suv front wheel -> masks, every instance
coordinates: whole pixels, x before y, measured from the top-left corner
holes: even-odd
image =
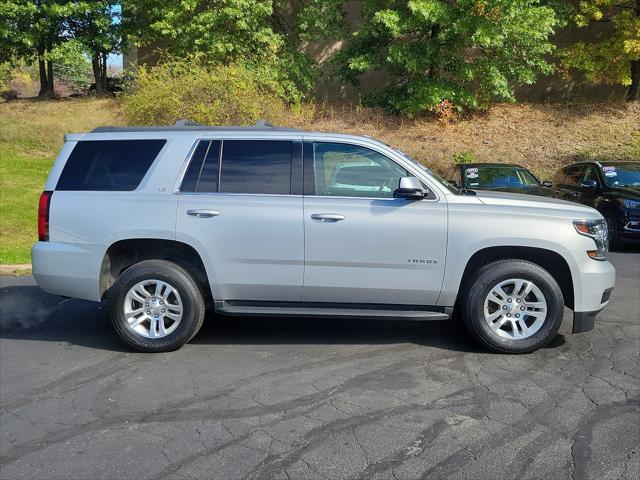
[[[125,342],[138,351],[149,352],[164,352],[176,350],[181,347],[197,333],[203,322],[205,311],[203,296],[197,283],[187,271],[177,264],[162,260],[148,260],[137,263],[124,271],[111,289],[110,302],[111,321],[116,331]]]
[[[491,350],[504,353],[528,353],[547,345],[556,335],[562,322],[564,302],[561,289],[551,274],[538,265],[524,260],[508,259],[493,262],[482,267],[469,281],[470,289],[462,301],[462,314],[465,325],[473,337]]]

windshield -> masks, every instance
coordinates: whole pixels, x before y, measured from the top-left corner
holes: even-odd
[[[458,193],[458,189],[452,185],[430,169],[421,163],[411,157],[399,149],[391,147],[399,154],[417,168],[430,176],[439,183],[446,188],[454,193]]]
[[[532,186],[538,186],[539,183],[532,173],[525,169],[520,167],[508,166],[477,166],[464,169],[463,173],[466,186],[470,188],[492,188],[509,187],[514,188]]]
[[[613,187],[640,187],[640,162],[631,162],[629,163],[617,163],[602,166],[602,171],[607,185]]]

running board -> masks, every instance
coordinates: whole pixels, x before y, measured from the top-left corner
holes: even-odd
[[[446,320],[450,317],[445,313],[420,310],[363,309],[357,308],[299,307],[292,307],[252,305],[248,306],[244,305],[231,305],[225,302],[216,302],[216,312],[224,315],[235,316],[252,316],[256,315],[274,317],[294,316],[301,317],[323,317],[346,318],[367,318],[394,319],[418,321]]]

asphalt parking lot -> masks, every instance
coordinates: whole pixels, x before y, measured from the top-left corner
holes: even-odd
[[[492,355],[478,348],[454,322],[355,321],[286,319],[210,319],[195,339],[182,350],[168,354],[140,354],[128,352],[112,330],[103,305],[43,294],[29,277],[0,278],[0,475],[1,479],[249,478],[253,479],[514,478],[634,479],[640,477],[640,253],[611,254],[618,271],[617,286],[608,308],[599,317],[595,331],[571,336],[569,314],[552,346],[525,356]]]

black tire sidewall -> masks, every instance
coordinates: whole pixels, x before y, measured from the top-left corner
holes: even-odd
[[[612,250],[619,248],[619,223],[617,215],[614,213],[610,212],[603,215],[607,223],[607,234],[609,246],[609,249]],[[609,227],[610,225],[614,227],[612,229],[610,232]]]
[[[564,312],[564,302],[562,293],[556,281],[548,272],[537,265],[530,262],[515,260],[508,260],[491,263],[480,269],[471,284],[471,288],[465,303],[463,313],[465,325],[474,337],[491,350],[506,353],[527,353],[547,345],[556,335],[561,325]],[[528,339],[512,340],[498,336],[489,326],[484,318],[484,303],[486,296],[493,287],[501,282],[513,278],[519,278],[531,281],[540,289],[545,298],[547,305],[547,316],[544,323],[538,331]]]
[[[146,352],[163,352],[176,350],[189,341],[197,332],[201,326],[204,315],[204,301],[198,285],[184,269],[177,265],[167,261],[151,260],[141,262],[124,271],[111,290],[110,300],[110,310],[112,323],[116,331],[125,342],[136,350]],[[124,313],[123,304],[127,293],[131,287],[140,282],[149,279],[165,281],[178,291],[183,304],[183,316],[176,330],[165,337],[158,339],[151,339],[140,336],[128,328]]]

